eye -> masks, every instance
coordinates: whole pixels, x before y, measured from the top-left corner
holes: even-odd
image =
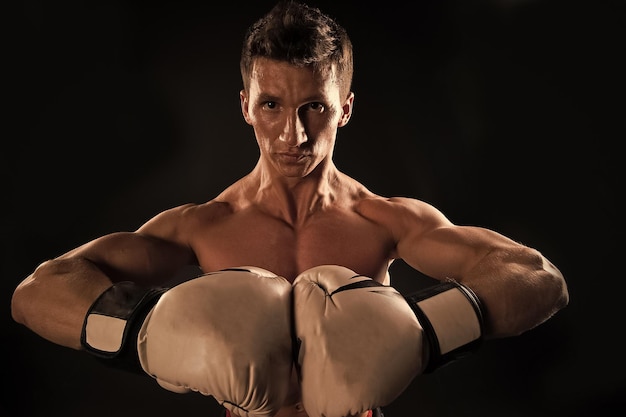
[[[276,109],[277,105],[277,103],[273,101],[267,101],[263,103],[263,108],[265,108],[271,110]]]
[[[324,111],[324,107],[325,108],[323,104],[319,102],[311,102],[306,105],[306,110],[309,111],[320,113]]]

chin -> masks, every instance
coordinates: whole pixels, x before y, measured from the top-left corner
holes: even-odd
[[[287,178],[293,178],[295,179],[300,178],[304,178],[308,176],[312,173],[314,169],[307,164],[293,164],[287,165],[281,164],[278,168],[278,172],[283,176]]]

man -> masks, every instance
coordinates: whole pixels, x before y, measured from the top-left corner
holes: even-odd
[[[478,339],[516,336],[544,322],[568,303],[567,286],[559,270],[537,251],[484,228],[454,225],[435,208],[417,199],[380,197],[340,171],[332,160],[337,130],[349,122],[353,108],[351,43],[344,29],[318,10],[293,2],[281,2],[248,30],[241,57],[243,88],[239,95],[244,119],[253,129],[261,155],[252,171],[205,204],[187,204],[161,212],[133,232],[110,233],[42,264],[13,292],[12,317],[49,341],[75,349],[84,349],[115,366],[138,367],[169,390],[180,392],[192,390],[217,397],[231,415],[317,416],[322,415],[373,415],[371,410],[390,402],[414,375],[427,371],[439,354],[435,346],[443,341],[435,318],[421,302],[454,288],[467,299],[443,300],[443,311],[467,310],[480,335],[464,336],[453,347],[461,350]],[[340,347],[333,346],[340,333],[349,334],[354,328],[332,328],[347,316],[367,316],[367,326],[375,335],[403,322],[416,332],[398,331],[393,336],[421,353],[416,363],[400,363],[398,368],[411,368],[407,376],[398,377],[395,370],[378,382],[395,388],[389,392],[371,382],[364,365],[347,366],[330,355],[317,359],[319,352],[345,349],[356,357],[368,355],[385,367],[386,355],[343,340]],[[390,292],[389,266],[398,258],[425,274],[451,286],[407,303]],[[351,394],[340,412],[324,401],[333,394],[331,388],[315,382],[328,381],[320,369],[329,364],[349,374],[350,386],[366,394]],[[314,310],[330,296],[342,297],[358,294],[352,290],[364,290],[328,324]],[[159,288],[187,265],[197,265],[207,275],[168,290]],[[326,292],[316,300],[312,291],[322,286]],[[384,304],[380,304],[375,294],[385,293]],[[398,320],[384,315],[392,309]],[[320,326],[308,332],[310,322]]]

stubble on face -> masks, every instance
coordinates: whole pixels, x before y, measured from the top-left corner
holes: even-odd
[[[320,166],[331,160],[341,110],[340,91],[334,77],[322,77],[309,68],[294,67],[286,63],[262,58],[257,60],[254,65],[248,96],[248,123],[253,126],[262,157],[268,161],[274,170],[286,177],[304,177],[309,175]]]

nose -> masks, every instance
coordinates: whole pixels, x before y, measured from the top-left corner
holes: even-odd
[[[292,113],[286,118],[283,130],[281,134],[279,139],[290,146],[297,147],[301,145],[307,141],[307,138],[305,126],[298,111]]]

